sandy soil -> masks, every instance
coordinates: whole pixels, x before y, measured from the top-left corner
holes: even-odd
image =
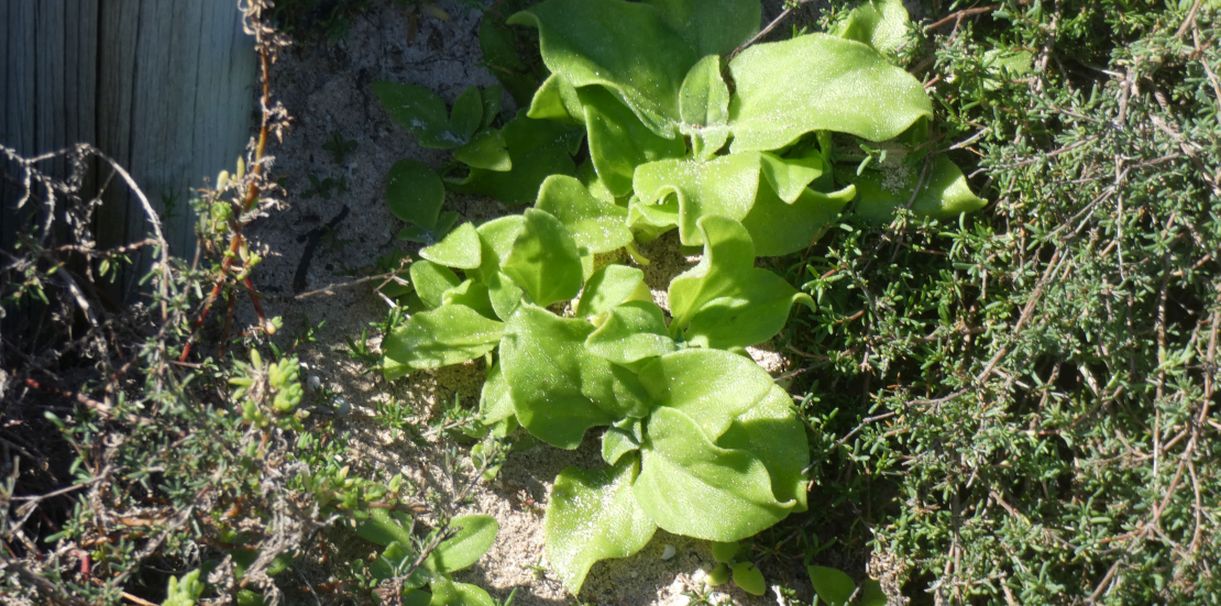
[[[302,352],[302,358],[359,439],[353,442],[363,460],[389,475],[410,470],[417,480],[446,483],[462,470],[449,469],[440,444],[417,444],[402,431],[387,430],[371,422],[376,405],[393,397],[413,405],[420,425],[453,397],[476,403],[484,371],[477,363],[420,375],[390,384],[368,373],[347,355],[345,340],[359,338],[364,327],[385,317],[386,307],[368,284],[334,289],[332,293],[304,297],[300,294],[374,273],[374,260],[403,246],[393,238],[400,226],[384,206],[383,177],[395,161],[409,157],[440,167],[444,153],[419,148],[408,134],[391,123],[369,90],[371,82],[382,79],[423,84],[451,101],[467,86],[494,84],[494,78],[483,68],[477,40],[478,13],[457,3],[440,3],[452,17],[447,23],[424,17],[412,39],[401,7],[385,2],[355,18],[343,40],[298,46],[286,53],[274,67],[274,90],[296,121],[283,144],[273,151],[277,159],[272,174],[282,180],[289,209],[256,225],[249,235],[272,251],[257,275],[270,315],[282,315],[289,335],[314,327],[319,340]],[[461,580],[478,583],[503,600],[516,588],[516,606],[558,605],[576,602],[546,570],[542,545],[542,514],[552,478],[566,466],[597,463],[592,449],[570,453],[540,445],[514,451],[496,481],[476,486],[468,509],[494,515],[502,526],[496,544],[477,567],[460,575]],[[590,603],[627,606],[693,603],[682,593],[703,587],[702,572],[713,564],[706,544],[660,532],[649,546],[634,558],[597,565],[580,596]],[[506,212],[493,201],[450,195],[447,205],[475,222]],[[674,262],[652,266],[649,279],[660,296],[667,278],[694,261],[670,255]],[[341,166],[323,146],[336,135],[356,144]],[[775,596],[755,600],[736,590],[714,596],[722,604],[777,604]],[[785,363],[776,355],[762,350],[755,357],[776,373]],[[322,196],[312,178],[319,182],[329,178],[347,185]]]

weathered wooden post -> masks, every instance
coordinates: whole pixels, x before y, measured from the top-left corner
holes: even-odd
[[[188,203],[190,189],[222,169],[231,167],[244,150],[253,129],[257,61],[251,36],[244,35],[236,0],[0,0],[0,142],[26,155],[47,152],[79,142],[90,142],[129,169],[156,206],[174,253],[188,256],[194,249],[193,219]],[[142,238],[145,228],[142,215],[126,193],[113,186],[96,229],[102,244]],[[15,211],[16,191],[13,184],[0,182],[0,247],[8,248],[21,218]]]

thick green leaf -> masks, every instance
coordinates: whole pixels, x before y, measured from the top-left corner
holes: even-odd
[[[685,153],[685,146],[680,139],[659,136],[647,127],[625,106],[606,89],[601,87],[590,87],[578,90],[578,96],[583,108],[591,160],[600,179],[617,198],[631,193],[633,175],[637,166],[660,159],[679,157]]]
[[[451,522],[452,536],[441,542],[438,546],[424,561],[424,566],[431,572],[447,575],[474,565],[493,544],[500,527],[495,519],[486,515],[466,515],[454,518]]]
[[[894,138],[923,118],[931,117],[931,103],[918,80],[901,69],[889,64],[881,54],[865,44],[822,34],[809,34],[786,41],[756,45],[744,51],[730,62],[729,69],[736,87],[730,106],[730,123],[734,138],[732,146],[733,151],[774,150],[787,146],[806,133],[825,130],[848,133],[874,142]]]
[[[828,168],[819,154],[813,153],[798,157],[782,158],[770,153],[762,153],[760,159],[762,174],[778,197],[786,203],[791,204],[797,200],[813,182],[825,174]]]
[[[679,236],[682,244],[689,246],[703,245],[702,235],[697,226],[699,219],[714,214],[741,221],[750,211],[759,189],[760,158],[756,152],[718,157],[709,161],[687,160],[664,160],[640,166],[634,176],[634,192],[642,205],[654,205],[672,196],[677,200]]]
[[[480,128],[485,129],[490,128],[499,116],[502,109],[502,98],[505,91],[500,85],[492,85],[481,89],[480,94],[482,105],[482,117]]]
[[[483,169],[495,172],[509,172],[512,168],[512,161],[501,131],[497,130],[487,130],[474,137],[470,142],[454,151],[454,159],[474,169]]]
[[[687,74],[680,89],[679,105],[681,122],[679,131],[692,139],[694,155],[700,159],[710,159],[729,139],[728,112],[730,97],[729,89],[722,77],[720,56],[710,55],[700,60]]]
[[[689,416],[674,408],[662,406],[654,410],[649,419],[641,459],[641,471],[632,488],[639,504],[659,527],[673,533],[712,541],[734,541],[749,537],[783,519],[790,509],[774,498],[767,469],[749,452],[718,447]]]
[[[512,250],[515,242],[524,229],[525,219],[522,215],[509,215],[486,222],[477,228],[482,245],[482,263],[478,271],[479,278],[487,288],[491,305],[497,317],[505,321],[511,317],[524,296],[524,291],[507,275],[501,271],[502,266]]]
[[[482,259],[482,247],[478,232],[472,223],[467,222],[459,226],[447,235],[437,244],[424,248],[420,252],[420,257],[446,267],[465,269],[475,269],[480,267]]]
[[[481,390],[481,395],[479,407],[480,419],[485,425],[491,425],[512,417],[515,413],[508,383],[500,369],[500,364],[495,364],[489,369],[486,381]]]
[[[735,221],[720,216],[709,216],[700,220],[700,228],[704,235],[705,251],[699,264],[674,279],[669,286],[669,300],[673,319],[671,330],[685,335],[686,340],[696,345],[721,349],[753,345],[766,341],[778,333],[787,319],[791,306],[798,301],[813,305],[809,296],[799,292],[777,275],[769,271],[754,267],[754,245],[744,227]]]
[[[494,318],[499,317],[491,303],[488,287],[482,282],[472,279],[468,279],[442,293],[441,305],[459,305],[471,308],[485,317]]]
[[[409,269],[410,282],[421,301],[430,308],[438,308],[442,303],[442,299],[445,292],[459,285],[461,281],[457,275],[447,267],[425,260],[413,262]]]
[[[710,55],[726,55],[746,41],[759,29],[761,17],[761,3],[757,0],[645,0],[649,4],[658,8],[664,21],[693,49],[698,57]]]
[[[793,511],[806,511],[808,504],[808,483],[803,473],[809,462],[809,447],[804,424],[796,417],[792,400],[785,390],[773,384],[770,390],[743,414],[737,416],[716,442],[719,446],[747,451],[760,459],[768,470],[772,483],[773,493],[777,500],[787,504],[792,503]]]
[[[621,249],[632,241],[632,235],[626,224],[627,209],[592,196],[583,184],[574,177],[555,175],[543,181],[535,207],[551,214],[563,224],[579,248],[591,253],[599,254]]]
[[[854,214],[867,220],[879,222],[889,220],[896,209],[911,203],[911,210],[917,214],[937,218],[949,218],[984,207],[987,202],[974,194],[961,171],[954,163],[943,156],[929,160],[928,174],[921,179],[922,166],[904,162],[883,165],[880,170],[867,170],[853,181],[859,195]],[[920,184],[924,184],[917,194],[914,189]]]
[[[656,530],[656,525],[637,504],[631,486],[636,470],[636,460],[624,459],[618,466],[591,471],[569,468],[559,474],[552,489],[544,521],[546,536],[545,544],[548,559],[555,568],[562,582],[574,595],[578,594],[589,570],[595,562],[607,559],[628,557],[646,546]]]
[[[379,81],[372,84],[373,91],[392,119],[411,133],[423,147],[442,149],[452,149],[464,144],[468,138],[451,130],[447,109],[443,100],[429,88],[417,85]]]
[[[576,307],[576,314],[580,317],[589,317],[606,312],[624,303],[631,301],[652,301],[651,294],[644,280],[644,273],[636,268],[615,264],[600,269],[591,276],[587,282]]]
[[[819,598],[830,606],[847,606],[855,589],[855,584],[850,576],[840,570],[823,566],[809,565],[807,571],[811,582]]]
[[[631,373],[587,352],[583,343],[594,328],[585,320],[560,318],[543,309],[530,305],[522,305],[510,320],[505,336],[500,345],[501,369],[508,384],[516,415],[520,423],[533,435],[554,446],[572,450],[579,445],[586,430],[592,427],[608,425],[625,416],[643,416],[647,410],[642,388]]]
[[[405,324],[386,336],[383,346],[385,352],[384,371],[388,378],[395,378],[413,370],[429,369],[461,363],[481,356],[495,349],[504,331],[504,324],[487,318],[470,308],[458,305],[447,305],[433,310],[412,315]]]
[[[808,444],[804,426],[796,417],[792,401],[786,392],[774,383],[769,375],[751,360],[725,351],[704,349],[687,349],[651,360],[641,368],[639,376],[656,404],[681,411],[697,423],[701,430],[719,446],[751,453],[768,470],[774,499],[796,511],[805,511],[807,503],[807,485],[803,472],[809,461]]]
[[[703,54],[698,54],[668,26],[661,12],[655,6],[621,0],[547,0],[510,18],[509,23],[536,27],[539,31],[541,53],[547,68],[578,89],[591,86],[601,86],[613,91],[654,133],[673,135],[678,114],[678,88],[688,70]]]
[[[739,562],[732,565],[732,577],[735,585],[747,593],[756,596],[761,596],[765,594],[766,590],[766,583],[762,573],[752,562]]]
[[[450,182],[451,190],[489,196],[511,205],[524,205],[533,203],[537,196],[539,186],[546,177],[553,174],[575,175],[576,166],[572,159],[571,146],[581,133],[567,125],[553,121],[533,120],[519,114],[500,131],[509,155],[512,168],[506,172],[473,168],[465,178]]]
[[[517,285],[521,287],[536,305],[546,306],[559,301],[574,298],[580,290],[583,282],[583,271],[579,252],[573,239],[559,219],[547,212],[533,208],[525,210],[523,226],[502,266],[503,272],[512,278]]]
[[[894,56],[903,48],[911,29],[911,21],[902,0],[867,0],[848,13],[848,15],[829,32],[835,35],[867,44],[890,58]]]
[[[392,167],[388,174],[386,189],[387,204],[392,213],[401,220],[427,229],[434,229],[445,198],[444,185],[439,175],[426,165],[410,160],[401,160]]]
[[[523,215],[509,215],[491,220],[480,225],[476,230],[480,238],[493,254],[489,256],[485,255],[484,262],[496,268],[507,258],[516,240],[524,228],[525,220]]]
[[[444,577],[438,577],[433,580],[430,586],[432,596],[429,606],[495,606],[495,602],[487,592],[481,588],[471,584],[454,582]]]
[[[592,353],[619,365],[629,365],[644,359],[661,355],[675,351],[678,347],[668,334],[662,310],[653,301],[631,301],[614,308],[598,328],[586,339],[586,347]]]
[[[405,545],[411,545],[413,537],[410,531],[412,524],[411,518],[405,514],[397,513],[393,514],[385,509],[371,507],[368,511],[368,518],[357,525],[356,532],[361,538],[383,547],[387,547],[396,541]]]
[[[450,129],[465,141],[469,141],[482,124],[484,107],[482,95],[478,87],[470,86],[455,100],[450,117]]]
[[[576,90],[561,77],[557,74],[551,74],[540,86],[533,96],[527,114],[528,118],[540,120],[560,120],[575,123],[582,123],[584,119],[584,112],[581,106]]]
[[[757,243],[756,252],[759,256],[780,256],[804,250],[813,244],[841,215],[841,210],[855,197],[856,189],[850,185],[841,190],[829,193],[823,193],[808,189],[802,190],[797,199],[792,203],[786,203],[773,192],[770,186],[762,186],[751,210],[741,221],[742,225]]]
[[[666,355],[651,361],[642,368],[639,375],[656,405],[678,409],[697,422],[703,433],[717,441],[738,418],[748,414],[759,402],[767,398],[775,386],[771,377],[749,358],[721,350],[692,348]]]

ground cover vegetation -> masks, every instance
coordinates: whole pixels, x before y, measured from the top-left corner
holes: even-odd
[[[1217,344],[1221,321],[1219,103],[1216,8],[1201,2],[931,3],[910,22],[900,2],[821,6],[812,14],[790,5],[758,36],[762,10],[754,1],[546,2],[493,4],[479,29],[487,63],[505,88],[470,89],[449,106],[429,90],[394,82],[374,87],[387,109],[421,144],[452,150],[454,162],[440,168],[403,160],[387,178],[387,199],[413,263],[380,290],[400,303],[383,324],[381,353],[354,335],[353,356],[390,378],[458,363],[486,364],[487,379],[477,412],[458,404],[437,422],[458,474],[439,484],[418,483],[352,455],[353,428],[296,357],[313,336],[287,334],[262,312],[256,285],[262,255],[241,238],[249,221],[274,219],[278,196],[264,148],[284,118],[264,89],[263,126],[249,156],[199,198],[201,248],[212,264],[190,265],[167,256],[151,210],[149,239],[105,251],[92,243],[84,173],[63,182],[7,149],[5,171],[26,184],[37,220],[4,259],[4,300],[0,589],[20,603],[325,603],[494,604],[494,597],[452,575],[476,562],[497,535],[494,519],[457,513],[472,485],[493,475],[506,449],[530,439],[570,449],[597,435],[605,468],[564,470],[556,479],[545,518],[549,564],[575,595],[596,561],[632,555],[659,529],[713,541],[710,579],[762,594],[773,570],[804,567],[819,603],[1209,603],[1218,593]],[[660,304],[645,286],[637,241],[670,238],[702,259],[672,280]],[[125,310],[107,302],[107,277],[128,263],[151,265],[147,301]],[[445,196],[475,194],[527,209],[477,226],[444,207]],[[364,6],[305,2],[276,18],[341,33],[345,15]],[[766,341],[793,361],[774,378],[743,353]],[[280,43],[253,1],[247,9],[267,69]],[[66,152],[82,172],[94,161],[128,187],[139,188],[94,149]],[[239,330],[232,309],[245,300],[258,320]],[[377,421],[415,435],[388,406]],[[810,595],[802,586],[776,586],[777,600]],[[431,3],[413,4],[423,18],[443,18]],[[522,112],[501,111],[505,91]],[[694,604],[717,599],[695,590]]]

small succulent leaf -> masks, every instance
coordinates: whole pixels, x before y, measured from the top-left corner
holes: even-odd
[[[641,416],[646,406],[642,386],[635,382],[634,376],[616,369],[607,361],[587,352],[583,343],[594,328],[584,320],[562,318],[536,306],[523,304],[512,317],[500,346],[502,371],[510,387],[510,394],[518,420],[532,435],[558,448],[573,449],[579,445],[586,430],[592,427],[608,425],[625,416]]]
[[[722,78],[720,56],[709,55],[697,62],[687,74],[680,89],[679,104],[681,122],[679,131],[693,139],[695,155],[700,159],[710,159],[729,139],[728,114],[730,95],[728,87]]]
[[[382,81],[373,82],[372,90],[393,120],[412,134],[421,146],[438,149],[453,149],[465,143],[465,138],[451,131],[449,118],[445,103],[435,92],[423,86]]]
[[[502,99],[504,92],[504,88],[496,84],[480,89],[480,95],[482,106],[482,118],[479,129],[487,129],[491,127],[501,112],[502,108]]]
[[[474,565],[493,544],[500,527],[495,519],[486,515],[466,515],[454,518],[451,522],[452,536],[440,543],[437,547],[424,561],[424,565],[430,572],[447,575]]]
[[[501,130],[485,130],[472,138],[470,142],[456,149],[453,154],[454,159],[474,169],[482,169],[495,172],[507,172],[512,170],[512,161]]]
[[[393,514],[385,509],[371,507],[368,511],[368,518],[357,525],[356,532],[362,538],[379,546],[387,547],[396,541],[405,545],[411,545],[413,538],[410,529],[412,525],[410,517],[405,514]]]
[[[714,587],[722,585],[729,581],[731,577],[731,571],[727,563],[719,563],[708,573],[707,582],[709,585]]]
[[[409,269],[409,279],[417,295],[426,306],[434,309],[440,306],[445,292],[459,285],[461,281],[457,275],[447,267],[423,259],[413,262]]]
[[[814,181],[818,179],[828,170],[820,154],[814,153],[794,158],[782,158],[770,153],[762,153],[760,157],[762,174],[777,196],[786,203],[792,204],[801,196]]]
[[[681,37],[695,52],[697,57],[728,54],[758,31],[762,15],[761,6],[759,0],[646,0],[647,3],[657,7],[667,25]]]
[[[508,383],[498,363],[491,366],[481,391],[479,410],[481,422],[486,425],[493,425],[508,418],[512,417],[515,413]]]
[[[722,349],[748,346],[764,342],[777,334],[783,326],[793,304],[800,301],[812,306],[812,300],[772,272],[754,267],[755,252],[753,243],[745,228],[738,222],[720,216],[708,216],[700,220],[700,228],[704,235],[705,251],[702,259],[696,266],[673,279],[668,290],[672,317],[672,330],[681,331],[689,342],[699,346]]]
[[[497,270],[507,257],[512,249],[514,243],[524,228],[526,218],[522,215],[516,214],[497,218],[484,223],[477,228],[477,232],[481,240],[491,251],[491,255],[484,254],[484,264],[492,264],[488,267]],[[485,248],[485,253],[489,249]]]
[[[677,345],[669,336],[661,308],[651,301],[631,301],[615,307],[596,330],[586,340],[586,347],[593,354],[617,364],[626,366],[645,359],[676,351]]]
[[[618,250],[632,241],[632,235],[626,224],[627,209],[594,197],[580,181],[570,176],[556,175],[544,180],[535,207],[556,217],[569,232],[578,248],[597,254]]]
[[[906,43],[912,27],[908,12],[902,0],[867,0],[848,13],[844,19],[835,25],[829,33],[846,39],[858,41],[868,45],[888,57],[895,57]]]
[[[629,557],[644,548],[655,533],[656,525],[637,504],[631,486],[637,467],[635,458],[627,458],[614,467],[595,470],[568,468],[558,475],[553,486],[544,520],[546,554],[562,582],[574,595],[578,594],[591,567],[600,560]]]
[[[644,280],[644,273],[639,269],[613,263],[597,271],[590,277],[586,284],[576,307],[576,316],[586,318],[606,312],[629,301],[652,301],[651,294]]]
[[[413,370],[429,369],[456,364],[480,357],[494,349],[504,332],[504,323],[485,317],[467,306],[449,305],[432,310],[412,315],[405,324],[388,335],[383,346],[385,351],[384,371],[388,378],[395,378]]]
[[[736,542],[712,542],[711,550],[715,562],[728,564],[733,562],[741,549],[740,543]]]
[[[761,596],[765,594],[767,588],[765,579],[761,571],[752,562],[739,562],[732,565],[732,576],[734,584],[745,592],[752,595]]]
[[[812,585],[819,598],[830,606],[847,606],[855,590],[855,584],[850,576],[837,569],[822,566],[810,565],[807,570]]]
[[[601,453],[604,461],[609,465],[616,465],[623,456],[629,453],[638,451],[643,440],[643,425],[641,419],[627,418],[615,423],[603,433]]]
[[[195,569],[185,574],[180,578],[171,575],[167,585],[166,599],[162,602],[162,606],[194,606],[206,588],[205,582],[200,579],[201,569]]]
[[[570,149],[581,133],[566,125],[552,121],[534,120],[518,115],[500,130],[510,158],[512,169],[507,171],[498,171],[473,168],[465,178],[449,182],[451,189],[458,192],[489,196],[510,205],[525,205],[533,203],[537,196],[539,186],[546,177],[553,174],[574,175],[576,168]]]
[[[578,124],[584,122],[584,112],[575,89],[558,74],[551,74],[540,86],[534,95],[526,115],[531,119],[542,120],[559,120]]]
[[[475,269],[480,267],[482,259],[481,251],[482,247],[478,233],[472,223],[467,222],[459,226],[448,234],[438,243],[421,249],[419,254],[423,258],[443,266],[461,269]]]
[[[927,160],[930,164],[925,177],[921,179],[922,167],[919,162],[914,166],[907,162],[901,162],[896,165],[883,165],[880,170],[868,169],[853,180],[858,194],[854,214],[868,221],[881,222],[889,220],[896,209],[906,206],[910,201],[912,211],[920,215],[942,219],[950,218],[982,208],[988,203],[974,194],[961,171],[951,160],[942,156]],[[923,182],[920,192],[914,191]]]
[[[481,588],[471,584],[455,582],[443,577],[437,577],[432,580],[430,587],[432,591],[432,596],[428,606],[495,606],[495,602],[487,592]]]
[[[673,533],[712,541],[735,541],[751,536],[783,519],[790,508],[773,497],[766,467],[748,452],[717,447],[689,416],[674,408],[665,406],[655,409],[649,418],[641,458],[641,470],[632,487],[636,500],[659,527]]]
[[[856,606],[887,606],[889,602],[880,584],[877,580],[871,578],[862,582],[860,591],[856,602]]]
[[[387,204],[391,212],[402,221],[428,229],[434,228],[445,199],[444,185],[439,175],[426,165],[410,160],[400,160],[390,170],[387,177],[386,194]]]
[[[465,141],[469,141],[481,126],[483,119],[484,104],[482,95],[478,87],[472,86],[466,89],[455,101],[450,114],[450,130],[456,134]]]
[[[655,203],[643,201],[639,198],[634,196],[628,202],[628,224],[639,242],[649,242],[678,227],[680,221],[679,202],[672,196],[666,197]]]
[[[496,316],[502,320],[507,321],[516,311],[521,304],[525,293],[510,277],[502,272],[496,271],[484,276],[484,280],[489,290],[490,301]]]
[[[661,159],[679,157],[686,152],[685,146],[680,139],[659,136],[643,124],[629,109],[605,88],[596,86],[579,89],[578,96],[583,108],[591,160],[600,179],[617,198],[632,192],[632,178],[637,166]]]
[[[920,82],[905,71],[888,63],[880,53],[865,44],[823,34],[809,34],[785,41],[755,45],[745,50],[730,62],[729,70],[736,87],[730,106],[730,121],[733,138],[732,151],[773,150],[787,146],[808,132],[827,130],[851,134],[874,142],[894,138],[920,120],[931,117],[933,107]],[[803,74],[801,78],[792,78],[793,73]]]
[[[678,115],[678,88],[685,74],[700,56],[668,26],[660,11],[655,6],[620,0],[593,2],[586,0],[547,0],[509,18],[509,24],[532,26],[539,30],[541,55],[548,69],[577,89],[594,86],[605,87],[636,114],[649,129],[664,136],[673,136]]]
[[[503,272],[522,288],[535,304],[542,306],[573,298],[578,294],[583,283],[583,270],[579,251],[573,239],[559,219],[547,212],[533,208],[525,210],[523,227],[502,266]]]
[[[459,305],[468,307],[489,318],[498,318],[491,303],[488,287],[484,283],[468,279],[458,285],[445,291],[441,296],[441,305]]]

